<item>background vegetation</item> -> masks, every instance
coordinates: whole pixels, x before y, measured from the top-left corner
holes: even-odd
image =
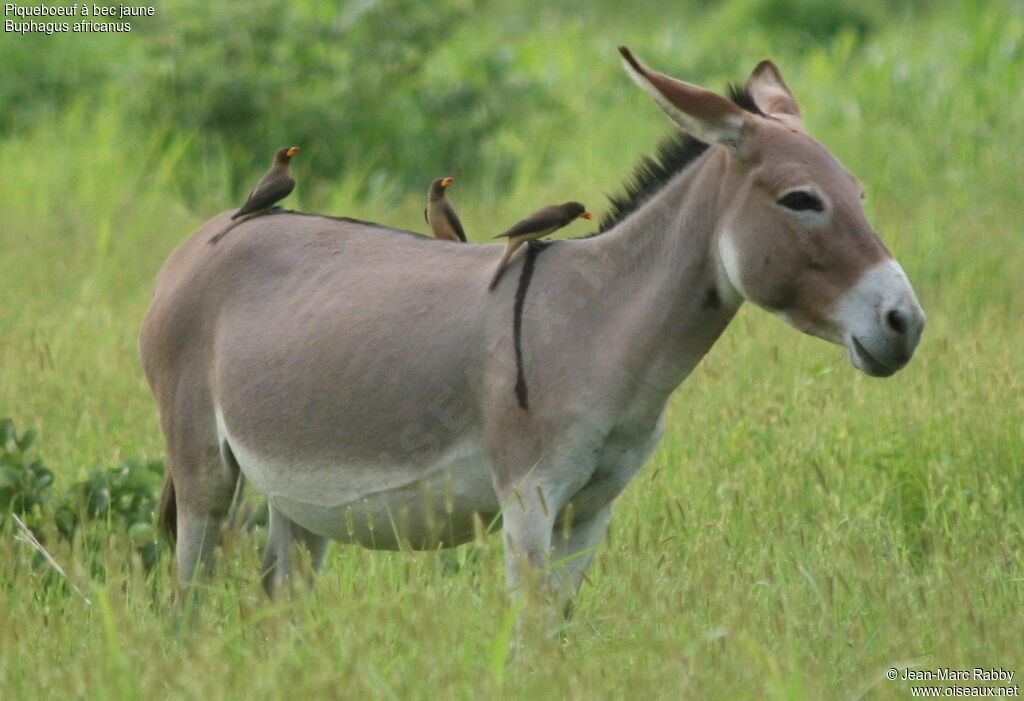
[[[1003,667],[1024,675],[1024,520],[1022,388],[1024,95],[1024,9],[1014,0],[895,3],[816,0],[593,2],[396,1],[215,3],[179,0],[124,35],[4,36],[0,46],[0,264],[0,413],[16,423],[0,425],[0,507],[28,512],[67,577],[55,573],[4,518],[0,540],[0,694],[9,697],[436,697],[907,698],[908,684],[883,679],[889,666]],[[911,277],[928,314],[927,332],[911,367],[880,382],[856,373],[839,350],[798,334],[749,307],[670,404],[665,441],[623,498],[564,641],[541,640],[513,664],[504,658],[508,621],[497,537],[444,554],[390,554],[337,548],[315,593],[267,603],[256,582],[259,532],[228,534],[220,569],[189,629],[175,612],[166,556],[155,566],[148,500],[163,450],[155,412],[137,360],[136,335],[156,271],[170,250],[204,218],[238,203],[279,145],[301,144],[293,206],[372,219],[420,230],[425,186],[435,176],[454,175],[453,199],[473,240],[484,240],[534,206],[574,197],[598,210],[635,161],[669,129],[659,110],[622,74],[614,48],[625,42],[655,67],[712,87],[742,79],[763,56],[775,58],[801,102],[809,128],[867,184],[869,215]]]

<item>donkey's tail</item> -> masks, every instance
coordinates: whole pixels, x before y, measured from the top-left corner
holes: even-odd
[[[174,545],[176,538],[176,519],[177,513],[175,492],[173,482],[169,473],[166,471],[158,509],[158,519],[160,528],[165,534],[170,544]]]

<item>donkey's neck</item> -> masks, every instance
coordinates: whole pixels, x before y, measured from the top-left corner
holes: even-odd
[[[582,266],[594,266],[593,274],[582,273],[590,281],[607,324],[605,328],[616,362],[628,371],[635,399],[659,407],[700,361],[728,325],[740,304],[732,289],[723,289],[714,235],[717,226],[724,169],[728,156],[720,149],[712,149],[691,166],[679,174],[634,213],[611,230],[592,239]]]

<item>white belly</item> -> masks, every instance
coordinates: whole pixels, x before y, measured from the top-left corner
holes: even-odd
[[[431,549],[461,544],[499,526],[500,507],[482,441],[476,436],[464,437],[442,452],[420,457],[416,463],[375,462],[359,464],[296,459],[293,463],[273,459],[248,448],[243,441],[227,433],[222,418],[218,415],[220,435],[227,441],[245,477],[287,518],[313,533],[339,541],[357,543],[373,549]],[[579,490],[568,497],[578,518],[597,512],[613,501],[654,449],[663,426],[660,418],[652,430],[617,435],[595,452],[599,463]]]
[[[414,465],[315,463],[282,464],[248,449],[243,442],[224,432],[221,424],[222,434],[231,448],[245,477],[272,505],[297,524],[316,534],[379,549],[450,547],[473,539],[481,525],[486,530],[500,510],[483,448],[479,441],[463,440],[427,462]]]

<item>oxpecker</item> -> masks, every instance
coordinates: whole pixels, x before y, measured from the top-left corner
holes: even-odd
[[[295,154],[300,151],[300,147],[294,146],[287,148],[282,148],[277,151],[274,163],[268,171],[258,182],[243,205],[231,218],[236,219],[247,214],[267,209],[286,197],[291,193],[295,186],[295,182],[291,172],[290,161]]]
[[[295,182],[291,172],[290,163],[291,158],[301,149],[297,145],[286,148],[279,149],[276,153],[274,162],[269,170],[258,182],[241,208],[231,216],[232,221],[246,215],[262,213],[290,194],[294,188]],[[232,224],[209,240],[209,244],[215,244],[237,224]]]
[[[571,201],[556,205],[551,205],[538,210],[494,238],[507,238],[507,247],[497,267],[488,289],[492,291],[500,279],[508,260],[523,243],[543,237],[567,225],[578,218],[592,219],[592,215],[586,211],[585,206],[578,202]]]
[[[451,205],[446,199],[445,190],[454,180],[450,177],[434,179],[429,190],[427,206],[424,211],[424,216],[435,238],[445,240],[466,242],[465,232],[459,219]]]

